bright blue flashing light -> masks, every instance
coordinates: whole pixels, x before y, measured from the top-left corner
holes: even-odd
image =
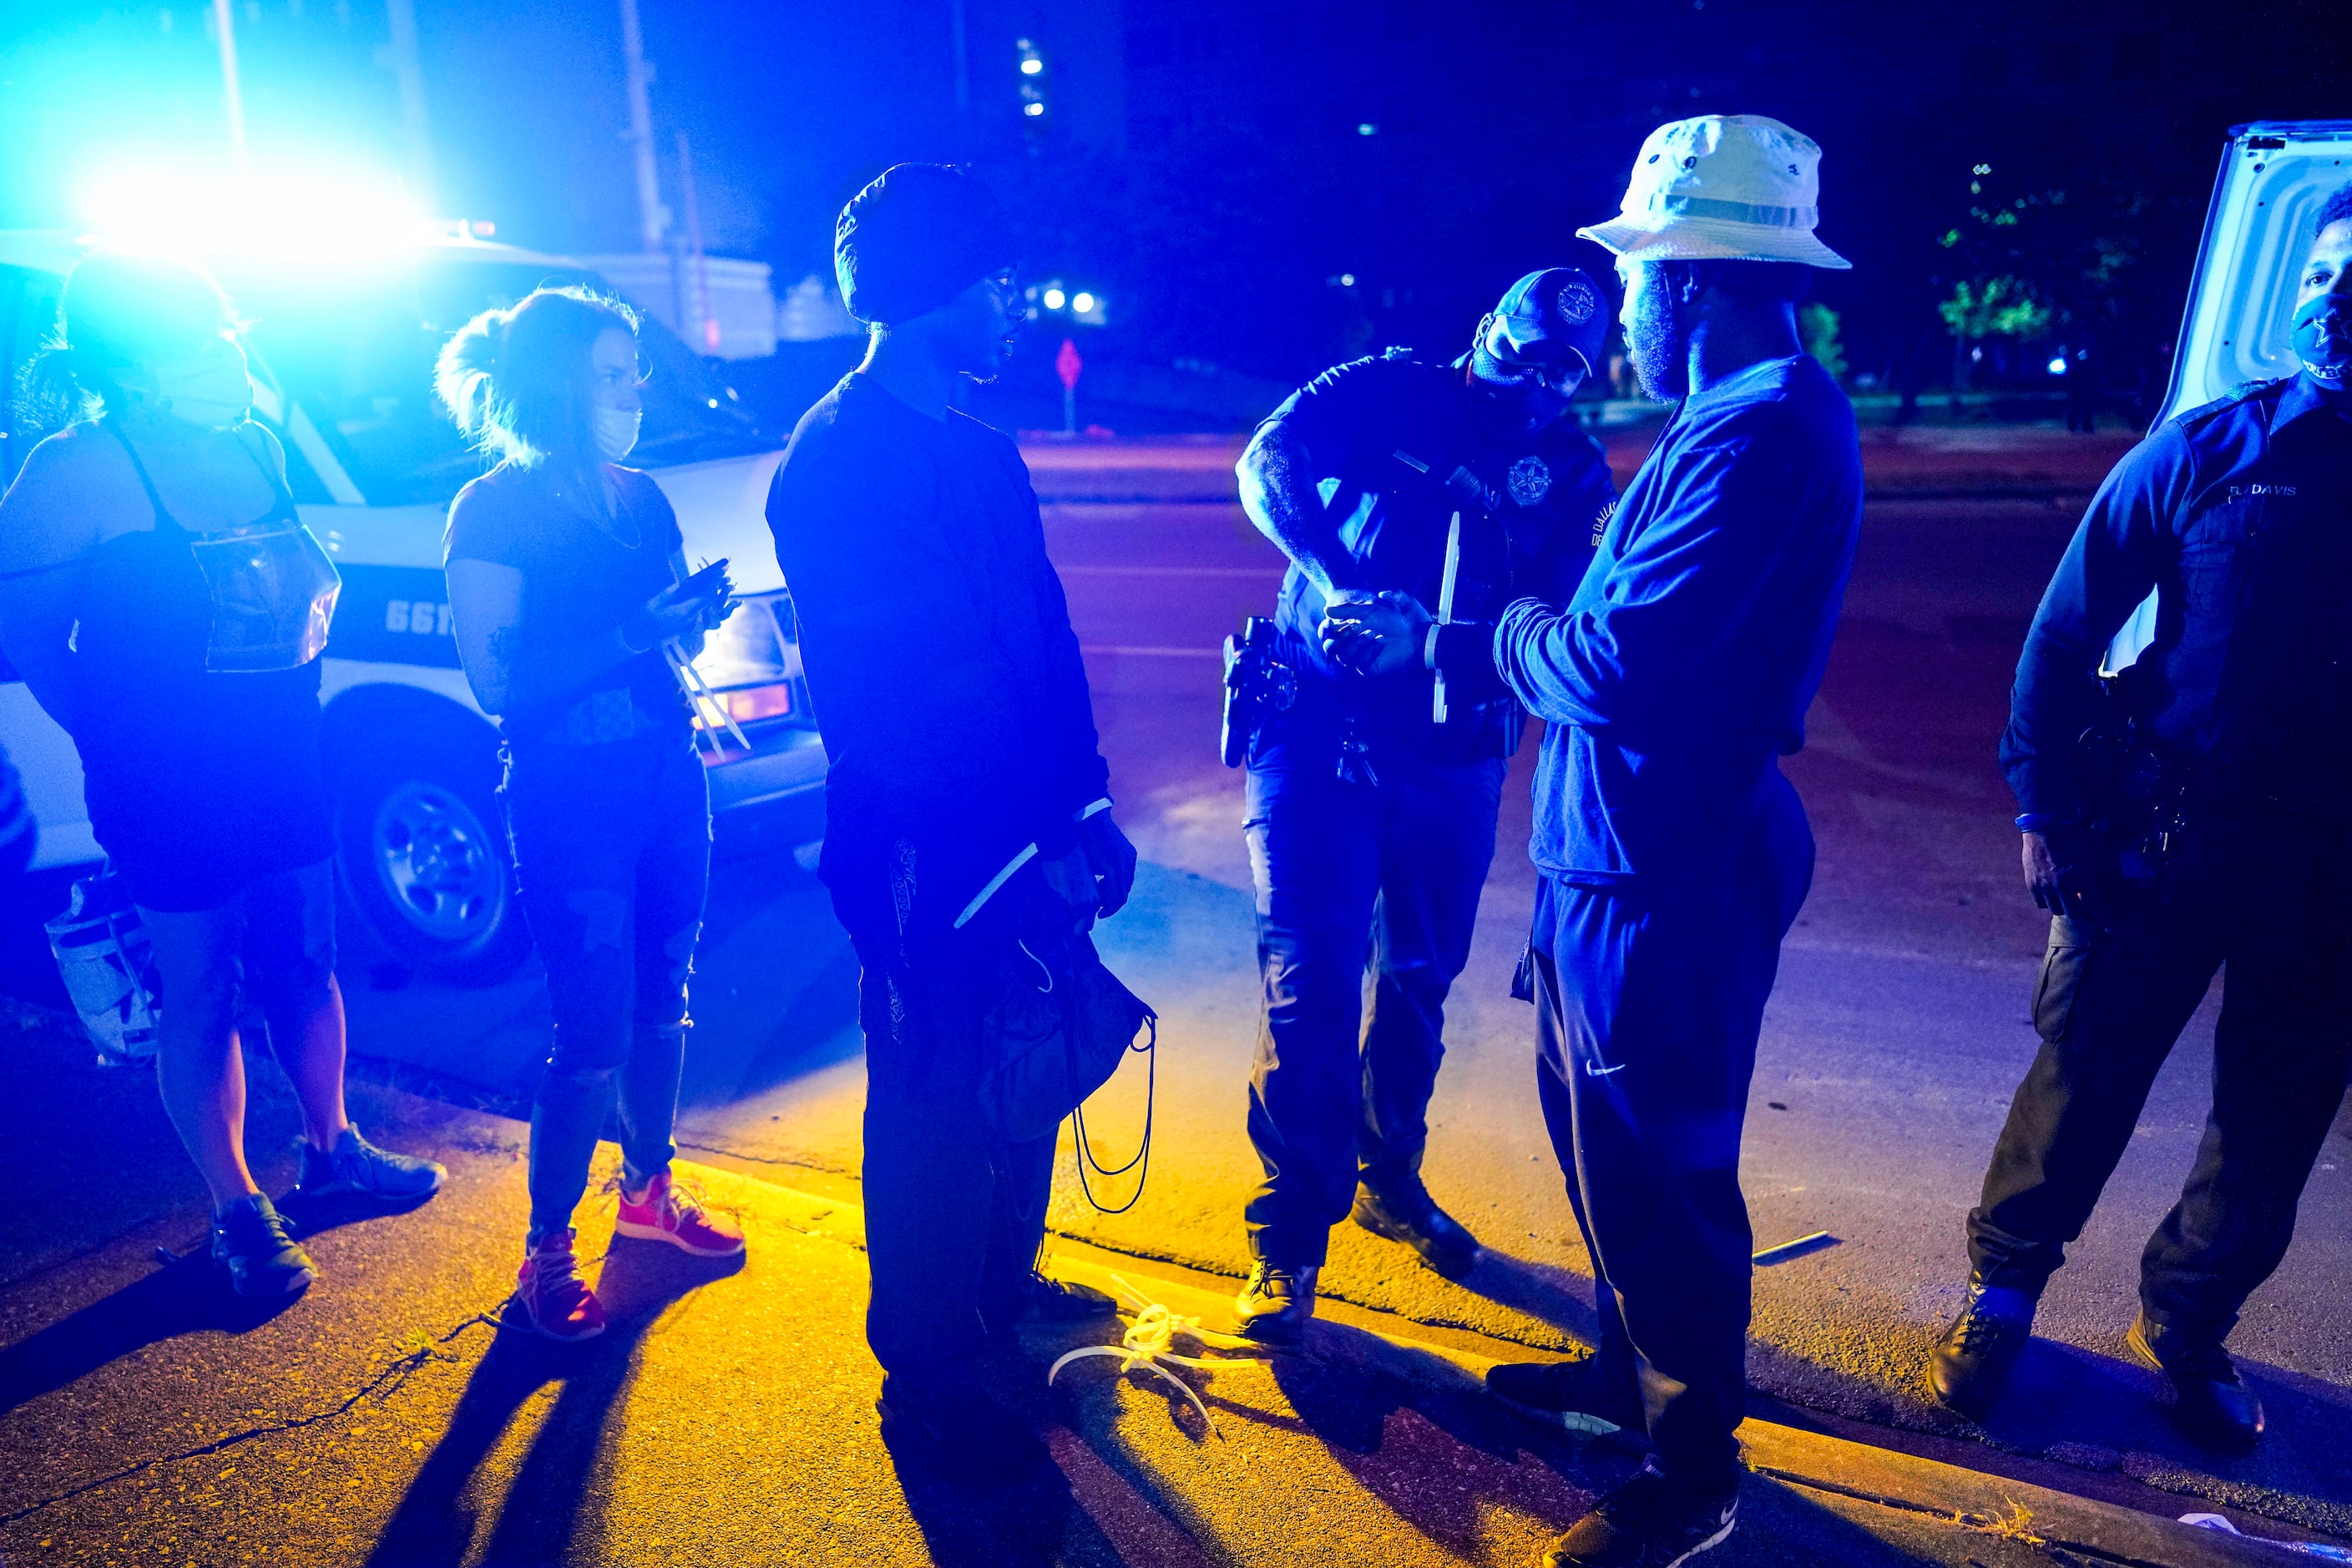
[[[254,255],[291,261],[357,260],[406,249],[433,237],[436,229],[395,186],[308,176],[274,175],[210,180],[145,168],[97,182],[86,192],[79,212],[97,240],[122,248],[186,255]]]
[[[2066,357],[2063,353],[2052,356],[2046,366],[2047,373],[2054,376],[2063,376],[2068,373],[2069,365]]]

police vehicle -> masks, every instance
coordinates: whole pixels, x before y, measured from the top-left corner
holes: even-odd
[[[449,333],[482,309],[510,304],[541,283],[603,283],[572,260],[485,241],[461,226],[359,260],[241,255],[205,258],[246,321],[259,417],[280,437],[299,514],[334,560],[343,583],[321,677],[341,884],[365,926],[415,971],[445,983],[488,984],[511,973],[529,949],[495,800],[497,736],[460,671],[440,552],[447,502],[484,466],[433,401],[431,365]],[[728,558],[742,603],[695,664],[749,747],[722,729],[700,735],[720,845],[793,848],[808,862],[822,831],[824,759],[802,679],[792,616],[763,519],[764,496],[783,447],[711,368],[650,318],[641,332],[647,374],[642,437],[629,461],[648,470],[676,509],[689,563]],[[35,867],[98,860],[71,740],[42,712],[15,672],[0,665],[0,740],[19,769],[39,828]],[[68,233],[0,232],[0,368],[12,390],[23,364],[54,330],[62,278],[82,248]],[[44,430],[23,428],[9,406],[0,410],[0,482],[11,479]]]

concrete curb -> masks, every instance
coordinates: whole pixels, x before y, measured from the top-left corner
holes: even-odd
[[[1751,1417],[1738,1431],[1745,1460],[1756,1474],[1801,1489],[1923,1517],[2035,1550],[2054,1558],[2142,1568],[2221,1568],[2263,1564],[2280,1568],[2295,1560],[2284,1542],[2198,1529],[2161,1516],[1953,1464]],[[1540,1359],[1527,1347],[1460,1331],[1433,1329],[1344,1302],[1324,1301],[1302,1347],[1294,1353],[1339,1370],[1383,1374],[1450,1393],[1483,1394],[1485,1371],[1499,1362]],[[1134,1291],[1213,1331],[1227,1322],[1233,1284],[1155,1260],[1136,1259],[1066,1237],[1050,1238],[1052,1273],[1130,1300]],[[734,1171],[736,1177],[778,1190],[805,1216],[806,1232],[863,1247],[863,1215],[855,1202],[816,1196]],[[1598,1422],[1590,1429],[1569,1426],[1571,1436],[1610,1439],[1616,1429]],[[1069,1379],[1079,1396],[1103,1363],[1096,1361]],[[1245,1365],[1251,1351],[1228,1352]]]

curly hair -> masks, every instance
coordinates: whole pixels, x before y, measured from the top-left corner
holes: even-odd
[[[485,310],[457,331],[440,352],[436,367],[436,392],[458,427],[488,457],[531,468],[551,457],[569,461],[586,461],[593,451],[590,408],[591,355],[595,341],[606,331],[622,330],[636,337],[639,317],[620,300],[578,286],[541,287],[510,308]]]
[[[52,429],[122,405],[121,372],[196,353],[210,338],[235,332],[241,325],[228,298],[208,273],[185,261],[163,257],[100,250],[82,258],[68,272],[60,296],[58,323],[20,375],[18,416],[29,428]]]
[[[2314,230],[2315,236],[2333,224],[2352,219],[2352,183],[2348,183],[2329,195],[2320,206]]]

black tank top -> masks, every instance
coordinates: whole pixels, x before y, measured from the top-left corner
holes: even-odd
[[[99,422],[123,445],[154,510],[155,527],[104,541],[83,558],[76,605],[77,734],[93,831],[113,851],[114,837],[170,835],[174,816],[195,812],[224,826],[248,821],[254,832],[283,831],[267,814],[319,793],[320,659],[289,669],[255,673],[219,673],[205,668],[213,601],[186,531],[168,511],[133,447],[110,421]],[[290,493],[248,446],[276,495],[268,521],[300,521]]]

